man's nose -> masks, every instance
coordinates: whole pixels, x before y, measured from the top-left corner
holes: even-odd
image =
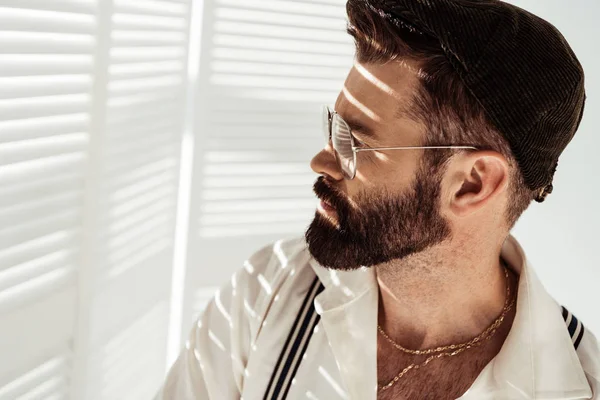
[[[335,155],[330,140],[325,147],[313,157],[310,163],[311,169],[316,173],[320,175],[326,175],[330,176],[334,180],[339,181],[343,179],[343,174],[335,158]]]

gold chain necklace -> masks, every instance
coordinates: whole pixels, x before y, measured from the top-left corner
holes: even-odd
[[[504,269],[506,282],[506,295],[504,307],[499,317],[485,330],[479,335],[468,342],[421,350],[413,350],[405,348],[394,341],[384,332],[380,325],[378,325],[379,332],[395,347],[403,352],[415,355],[422,355],[434,353],[439,353],[441,354],[435,354],[429,357],[421,364],[412,364],[406,367],[387,384],[379,388],[380,391],[387,390],[411,369],[418,369],[426,365],[433,360],[443,357],[450,357],[461,353],[466,350],[480,345],[494,335],[497,329],[503,322],[507,313],[511,310],[515,302],[514,297],[511,301],[508,271],[505,265]],[[450,352],[440,353],[447,350],[454,350]]]

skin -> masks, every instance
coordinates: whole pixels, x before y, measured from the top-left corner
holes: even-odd
[[[501,154],[491,151],[476,151],[455,154],[434,184],[439,190],[435,206],[441,219],[446,222],[450,233],[444,239],[424,249],[370,265],[366,263],[352,265],[352,257],[346,258],[344,267],[333,266],[342,269],[352,269],[364,265],[375,269],[380,291],[378,322],[390,337],[407,348],[420,349],[467,341],[483,332],[500,314],[505,303],[506,285],[504,271],[500,263],[500,250],[509,232],[504,216],[508,196],[509,166]],[[350,71],[334,108],[344,119],[358,120],[376,133],[377,139],[362,137],[360,132],[354,132],[356,137],[371,147],[413,146],[422,144],[426,131],[423,124],[397,115],[398,103],[409,104],[420,79],[418,64],[404,60],[383,65],[355,65]],[[344,179],[329,143],[311,161],[311,167],[329,187],[340,203],[347,206],[347,211],[359,215],[369,200],[365,195],[384,192],[393,197],[407,196],[417,179],[429,179],[427,174],[419,174],[424,150],[393,150],[358,153],[357,174],[353,180]],[[481,369],[500,350],[515,313],[511,313],[487,347],[461,356],[470,367],[465,380],[452,396],[466,389]],[[385,354],[395,351],[379,336],[378,379],[380,385],[385,384],[398,373],[402,366],[416,361],[396,352],[393,361]],[[339,227],[339,215],[318,208],[314,223],[316,231],[334,235]],[[511,273],[509,284],[511,293],[516,293],[518,277]],[[318,262],[324,251],[315,245],[311,251]],[[434,366],[429,373],[443,373],[443,367]],[[397,239],[398,247],[405,245],[401,234]],[[395,398],[411,392],[409,387]],[[461,366],[447,363],[456,369]],[[403,219],[411,216],[399,214]]]

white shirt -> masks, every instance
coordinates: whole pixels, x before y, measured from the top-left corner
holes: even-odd
[[[288,393],[287,399],[331,399],[374,400],[377,395],[377,329],[378,287],[373,267],[351,271],[331,271],[319,265],[309,254],[304,238],[275,242],[256,252],[217,293],[191,331],[185,346],[171,369],[155,400],[215,399],[263,399],[273,371],[308,290],[315,281],[315,273],[325,289],[314,298],[315,311],[321,317],[313,332]],[[588,329],[584,329],[576,351],[574,343],[584,327],[569,313],[564,321],[560,306],[546,291],[528,263],[520,245],[511,235],[503,246],[502,257],[519,276],[517,308],[512,327],[500,351],[481,372],[460,400],[502,399],[600,399],[600,350],[595,337]],[[570,324],[575,333],[571,336],[566,326]]]

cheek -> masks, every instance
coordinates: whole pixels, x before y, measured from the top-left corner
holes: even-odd
[[[397,154],[387,154],[380,152],[365,152],[361,154],[358,163],[357,174],[355,180],[359,180],[363,188],[386,187],[392,190],[399,189],[411,184],[413,181],[418,162],[418,158],[409,151],[399,151],[394,152]]]

